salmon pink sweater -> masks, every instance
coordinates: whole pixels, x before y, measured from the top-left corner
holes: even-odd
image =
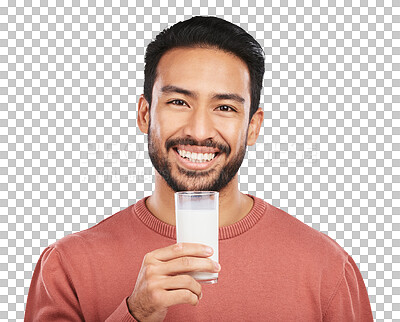
[[[331,238],[305,224],[283,211],[256,197],[251,196],[254,200],[253,208],[245,218],[231,225],[219,228],[219,261],[222,266],[217,284],[202,286],[203,296],[197,306],[177,305],[169,308],[165,321],[356,321],[368,322],[373,320],[368,294],[358,267],[350,256]],[[33,275],[26,305],[25,321],[135,321],[128,311],[126,300],[131,295],[145,254],[153,250],[175,243],[176,228],[157,219],[146,207],[145,198],[127,208],[109,217],[91,228],[65,237],[46,248],[41,255]]]

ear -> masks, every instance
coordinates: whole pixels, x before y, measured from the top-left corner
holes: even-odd
[[[141,94],[139,99],[138,106],[137,123],[139,128],[142,132],[147,134],[148,133],[150,110],[149,105],[143,94]]]
[[[258,109],[253,115],[249,125],[247,139],[247,145],[251,146],[255,144],[260,132],[261,125],[263,121],[264,117],[264,113],[262,109],[258,107]]]

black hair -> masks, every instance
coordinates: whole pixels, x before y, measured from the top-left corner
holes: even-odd
[[[208,16],[196,16],[187,20],[179,22],[172,26],[163,30],[147,47],[145,57],[145,67],[144,96],[151,107],[153,86],[157,76],[157,67],[161,58],[168,50],[179,47],[206,47],[216,48],[226,52],[232,53],[245,62],[249,70],[251,94],[250,116],[249,121],[258,108],[262,87],[263,77],[265,69],[264,60],[265,53],[259,43],[248,33],[240,27],[234,24],[220,18]]]

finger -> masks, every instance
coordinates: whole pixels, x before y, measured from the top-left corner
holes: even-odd
[[[176,258],[157,266],[157,274],[162,275],[169,275],[182,274],[182,273],[198,271],[203,272],[217,272],[221,269],[218,263],[208,258],[190,257],[186,256],[184,257]]]
[[[195,294],[189,290],[185,289],[177,289],[179,290],[175,290],[165,291],[165,295],[164,302],[166,307],[168,307],[179,304],[190,304],[194,306],[198,304],[199,300],[199,297]]]
[[[169,261],[169,260],[185,256],[190,256],[207,257],[212,255],[213,251],[211,247],[202,244],[194,243],[178,243],[162,248],[158,249],[152,252],[151,253],[154,258],[161,261]]]
[[[171,276],[167,277],[162,281],[162,285],[161,287],[166,290],[188,289],[189,290],[200,298],[202,289],[200,283],[197,282],[192,276],[186,275],[177,275],[175,276]]]

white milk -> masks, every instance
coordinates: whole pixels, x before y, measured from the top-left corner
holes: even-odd
[[[177,234],[177,242],[201,243],[213,248],[214,252],[210,258],[218,263],[218,209],[214,210],[177,210],[176,214]],[[198,280],[210,280],[218,278],[218,273],[198,272],[194,272],[189,274]]]

